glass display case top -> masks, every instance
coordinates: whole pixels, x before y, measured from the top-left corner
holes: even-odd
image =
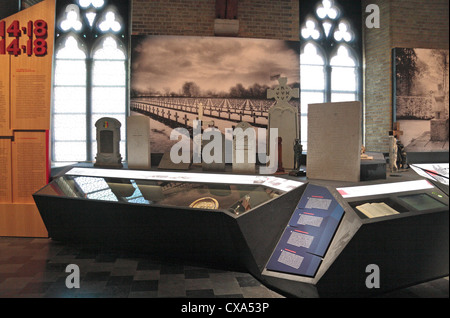
[[[48,185],[35,194],[98,200],[152,205],[219,210],[226,210],[235,214],[241,214],[302,185],[302,182],[271,176],[198,173],[189,173],[116,169],[73,168],[61,176],[57,177]]]
[[[431,189],[435,187],[431,183],[426,180],[416,180],[410,181],[377,184],[372,185],[358,186],[337,188],[336,190],[340,193],[343,198],[348,198],[368,196],[404,192],[410,191]]]

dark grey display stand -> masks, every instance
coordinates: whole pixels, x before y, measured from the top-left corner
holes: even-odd
[[[51,238],[58,241],[86,243],[104,247],[136,250],[160,257],[168,257],[226,269],[247,271],[270,287],[288,295],[299,297],[366,297],[430,280],[448,275],[449,241],[448,218],[448,196],[437,188],[345,199],[336,189],[336,184],[312,180],[244,213],[238,215],[224,209],[211,210],[205,209],[106,201],[73,197],[63,192],[58,177],[48,185],[34,194],[34,199]],[[303,240],[305,233],[302,229],[303,223],[295,220],[300,205],[315,196],[313,191],[319,191],[317,198],[327,199],[330,206],[323,206],[311,215],[320,216],[325,229],[314,237],[322,242],[319,246],[299,247],[297,253],[305,264],[310,257],[313,261],[304,273],[301,266],[289,264],[293,270],[282,270],[276,262],[287,262],[277,254],[286,242],[288,227],[292,224],[299,227],[294,234]],[[368,219],[354,207],[365,202],[375,202],[386,201],[400,212],[399,214]],[[401,200],[401,196],[425,194],[438,201],[441,206],[422,210]],[[376,264],[380,271],[380,288],[368,288],[365,281],[370,274],[367,270],[369,264]],[[127,184],[130,180],[123,179],[114,182]],[[311,205],[305,211],[310,212],[315,208]],[[327,217],[338,216],[328,223]],[[396,179],[382,182],[400,181]],[[299,239],[296,244],[303,245]]]

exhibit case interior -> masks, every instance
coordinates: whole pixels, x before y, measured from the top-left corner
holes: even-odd
[[[53,179],[49,184],[34,194],[34,199],[51,238],[58,241],[75,242],[120,249],[124,248],[144,252],[158,257],[175,259],[231,270],[247,271],[268,286],[287,295],[299,297],[366,297],[448,275],[449,238],[448,233],[448,191],[442,190],[438,184],[411,171],[401,177],[355,183],[304,179],[285,176],[243,175],[223,173],[168,172],[74,167]],[[369,269],[377,268],[381,280],[379,286],[368,283]]]

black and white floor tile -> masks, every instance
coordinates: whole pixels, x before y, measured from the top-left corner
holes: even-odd
[[[147,255],[138,255],[99,251],[79,246],[55,242],[50,239],[30,238],[10,238],[0,237],[0,298],[243,298],[284,298],[284,296],[268,288],[248,273],[219,270],[166,261],[156,260]],[[449,282],[448,277],[439,279],[380,296],[387,298],[449,298]],[[80,275],[80,288],[67,288],[66,280],[72,271],[65,272],[68,264],[77,264]]]

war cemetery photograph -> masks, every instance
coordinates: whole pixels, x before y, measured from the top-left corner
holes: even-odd
[[[151,142],[152,153],[167,153],[177,141],[170,139],[171,131],[176,128],[184,128],[191,132],[195,120],[202,120],[202,128],[213,127],[217,128],[223,133],[226,128],[234,128],[238,123],[245,122],[255,128],[268,128],[268,111],[276,102],[275,98],[268,98],[268,91],[280,85],[279,78],[287,78],[286,85],[293,89],[299,89],[299,42],[279,40],[219,37],[163,36],[134,35],[131,40],[130,93],[130,107],[131,115],[150,116]],[[289,103],[294,108],[299,109],[299,97],[289,99]]]

